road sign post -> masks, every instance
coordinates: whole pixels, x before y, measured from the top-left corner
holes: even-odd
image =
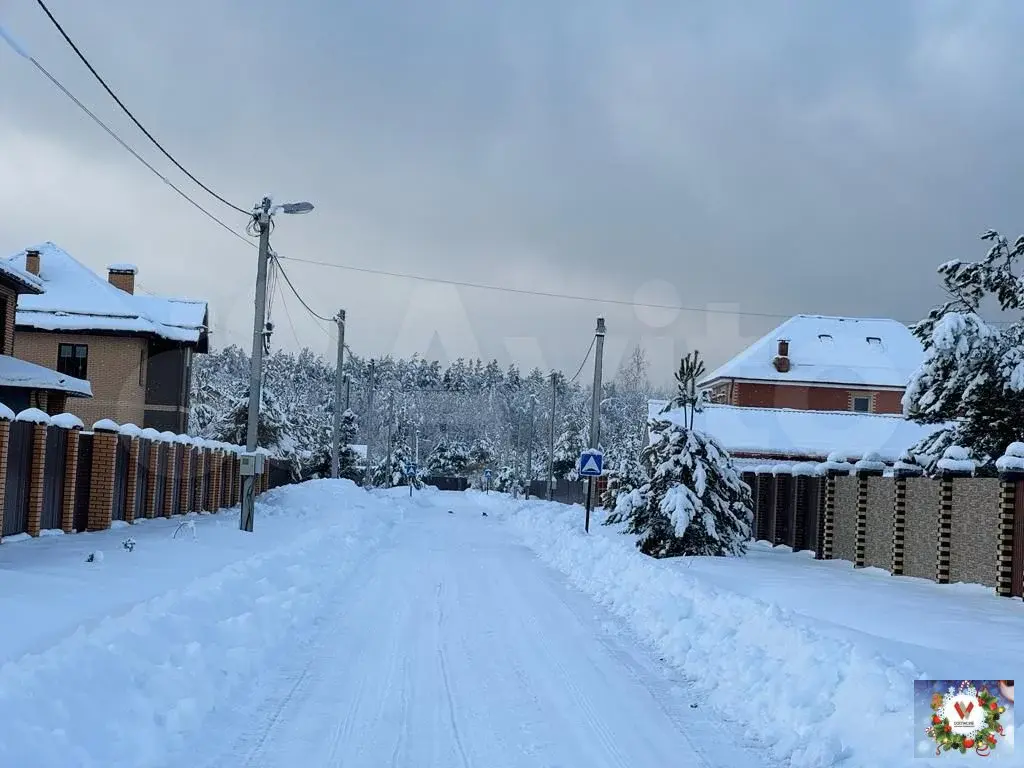
[[[490,469],[486,469],[484,472],[485,494],[489,494],[490,487],[491,483],[492,472]]]
[[[417,472],[417,464],[412,462],[408,462],[405,467],[408,480],[410,497],[412,498],[416,472]]]
[[[603,470],[603,454],[598,448],[588,448],[581,453],[578,466],[579,475],[588,479],[586,506],[585,531],[589,532],[590,519],[592,507],[593,485],[593,478],[602,476]]]

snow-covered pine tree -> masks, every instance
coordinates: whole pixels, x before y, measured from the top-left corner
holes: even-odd
[[[446,434],[434,447],[427,459],[427,471],[429,475],[437,477],[458,477],[464,475],[469,461],[469,457],[465,448],[462,444],[449,438]]]
[[[992,244],[985,258],[977,262],[949,261],[938,268],[946,292],[952,297],[912,328],[925,347],[925,360],[910,379],[903,400],[905,416],[920,423],[952,425],[911,448],[912,454],[937,458],[945,447],[956,444],[968,448],[979,461],[981,474],[994,471],[994,462],[1011,442],[1021,439],[1024,422],[1024,321],[1018,316],[1024,307],[1024,278],[1018,273],[1024,250],[1024,236],[1011,245],[1001,234],[990,230],[981,237]],[[995,300],[1001,310],[1016,316],[1003,328],[982,319],[979,312],[984,301]]]
[[[627,509],[618,509],[618,498],[641,488],[649,482],[650,478],[642,459],[642,448],[638,439],[627,442],[618,452],[613,465],[609,473],[607,486],[601,502],[608,514],[605,520],[606,525],[618,524],[625,520]]]
[[[703,406],[703,397],[696,389],[696,382],[704,374],[704,365],[696,351],[682,359],[676,378],[679,390],[671,405],[680,411],[680,422],[662,418],[650,420],[652,443],[643,450],[643,462],[650,473],[650,482],[623,497],[621,514],[628,517],[628,531],[638,535],[637,547],[644,553],[658,558],[685,555],[737,556],[744,554],[751,532],[753,516],[750,490],[734,467],[728,454],[713,437],[693,428],[694,416]]]

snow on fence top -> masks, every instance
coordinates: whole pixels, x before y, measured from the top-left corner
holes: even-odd
[[[1014,442],[1008,446],[1003,456],[996,461],[997,470],[1001,472],[1024,472],[1024,442]]]
[[[141,437],[153,441],[158,441],[160,438],[160,432],[153,428],[144,428],[141,433]]]
[[[798,315],[789,319],[703,379],[702,386],[718,380],[739,379],[777,382],[846,384],[861,387],[905,387],[911,375],[924,359],[923,346],[906,325],[891,319],[853,318],[807,315]],[[779,340],[788,342],[789,369],[779,371],[773,363],[779,351]]]
[[[887,467],[885,462],[881,458],[878,452],[870,451],[863,455],[863,457],[854,464],[855,470],[867,472],[880,471],[885,471]]]
[[[964,447],[958,446],[950,446],[944,450],[943,455],[936,464],[937,468],[943,471],[962,473],[969,473],[973,474],[976,468],[975,462],[969,457],[969,453]]]
[[[792,464],[782,463],[772,465],[771,470],[771,474],[776,475],[786,475],[791,474],[792,468]]]
[[[15,420],[16,416],[13,410],[4,404],[0,403],[0,420],[5,420],[10,421]]]
[[[120,434],[135,437],[141,437],[142,429],[134,424],[128,423],[120,426],[119,430]]]
[[[815,476],[821,474],[818,465],[807,462],[797,464],[791,469],[793,476]]]
[[[776,408],[760,408],[710,404],[694,415],[694,428],[710,434],[733,456],[751,455],[784,457],[819,462],[839,445],[848,448],[845,458],[875,452],[881,460],[891,464],[909,447],[947,425],[919,425],[898,415],[829,411],[810,411]],[[683,424],[683,413],[678,409],[660,413],[668,402],[653,400],[648,405],[648,417]]]
[[[160,433],[159,439],[163,442],[169,443],[173,443],[175,441],[176,435],[175,433],[169,431],[165,431]]]
[[[121,426],[115,421],[111,419],[101,419],[93,424],[92,430],[95,432],[99,431],[114,432],[118,432]]]
[[[22,422],[28,422],[38,424],[43,424],[48,425],[51,421],[51,417],[43,411],[37,408],[28,408],[18,413],[14,420]]]
[[[84,429],[84,424],[82,420],[73,414],[69,413],[63,413],[52,417],[50,422],[52,426],[68,430],[75,429]]]
[[[854,470],[854,466],[846,460],[846,455],[842,452],[831,452],[824,463],[819,464],[819,469],[822,473],[831,471],[834,472],[849,473]]]
[[[172,442],[183,445],[188,445],[192,444],[192,438],[187,435],[183,434],[175,434]]]

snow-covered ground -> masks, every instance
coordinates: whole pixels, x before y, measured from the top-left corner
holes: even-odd
[[[773,757],[793,766],[842,766],[866,768],[938,764],[943,761],[914,758],[934,753],[934,746],[914,724],[913,679],[1013,679],[1024,638],[1024,603],[994,596],[992,590],[974,585],[940,585],[917,579],[895,578],[877,568],[854,571],[850,563],[814,561],[809,555],[757,543],[744,559],[692,558],[655,561],[635,552],[632,538],[602,525],[599,511],[588,535],[583,533],[583,509],[536,501],[514,501],[499,495],[475,494],[477,503],[508,522],[545,562],[564,572],[573,584],[622,618],[704,694],[709,705],[735,725],[738,734],[767,746]],[[1014,724],[1009,724],[1002,754],[1013,744]],[[1018,754],[1010,764],[1024,763]]]
[[[598,524],[585,536],[580,509],[490,494],[393,491],[368,494],[345,482],[320,481],[270,492],[258,504],[255,534],[237,531],[237,511],[195,518],[195,530],[164,519],[95,534],[49,537],[0,545],[0,765],[46,768],[214,768],[310,766],[658,767],[846,766],[868,768],[932,764],[913,758],[912,681],[915,677],[1010,678],[1024,631],[1024,606],[975,587],[947,587],[874,573],[759,546],[745,558],[653,561],[637,553],[628,538]]]

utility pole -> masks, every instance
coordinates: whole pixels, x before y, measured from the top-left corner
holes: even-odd
[[[387,440],[387,459],[386,463],[387,483],[386,487],[392,487],[393,481],[393,476],[391,470],[391,464],[393,453],[393,431],[392,431],[394,419],[394,393],[392,392],[389,408]]]
[[[372,359],[369,364],[369,382],[368,386],[366,411],[367,417],[366,432],[367,438],[366,465],[364,469],[364,477],[363,486],[368,487],[372,481],[371,470],[371,449],[373,444],[374,430],[374,410],[375,363]]]
[[[262,366],[264,341],[271,204],[270,197],[264,197],[254,215],[254,220],[259,230],[259,239],[252,353],[250,363],[250,373],[246,447],[246,452],[252,455],[257,449],[259,409],[261,400]],[[255,475],[242,475],[242,489],[240,511],[240,529],[247,532],[254,530]]]
[[[590,449],[597,449],[599,440],[600,416],[600,410],[602,382],[603,349],[606,330],[604,318],[598,317],[595,332],[595,359],[593,384],[591,422],[590,435]],[[589,533],[593,491],[593,478],[589,476],[588,481],[586,508],[585,531]]]
[[[347,373],[345,376],[345,409],[347,412],[350,408],[351,390],[351,378]]]
[[[336,317],[338,338],[337,347],[337,359],[335,381],[335,391],[331,463],[331,477],[335,479],[339,478],[340,468],[341,433],[342,417],[341,403],[342,397],[343,372],[345,327],[346,311],[340,308]]]
[[[532,394],[531,399],[529,435],[527,449],[526,482],[526,492],[525,497],[528,501],[530,497],[530,485],[532,481],[532,453],[534,433],[534,423],[536,400],[536,396]]]
[[[557,388],[557,374],[553,371],[551,374],[552,394],[550,416],[549,447],[548,464],[548,500],[553,502],[554,490],[554,478],[553,471],[554,455],[555,433],[555,423]]]

